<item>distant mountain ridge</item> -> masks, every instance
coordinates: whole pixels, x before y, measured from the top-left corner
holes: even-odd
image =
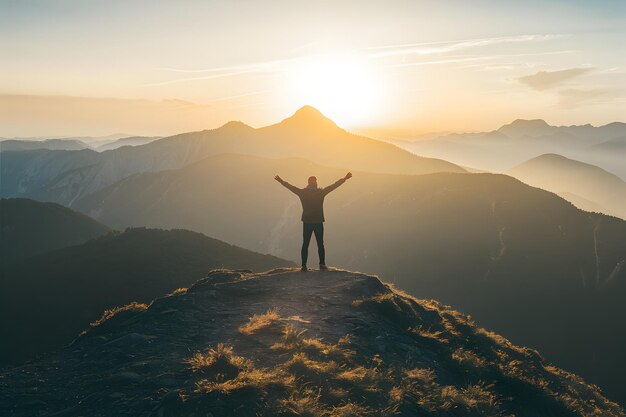
[[[20,196],[42,200],[54,201],[71,206],[76,200],[136,173],[176,169],[213,155],[228,153],[242,153],[267,157],[302,157],[326,165],[371,171],[405,174],[417,174],[437,172],[466,172],[460,167],[445,161],[419,157],[388,143],[353,135],[338,127],[318,111],[309,107],[303,107],[292,116],[277,124],[257,129],[240,124],[229,123],[217,129],[186,133],[160,139],[140,146],[124,147],[100,153],[86,150],[75,152],[32,151],[26,152],[0,152],[1,176],[0,195],[8,197]]]
[[[465,166],[497,172],[503,172],[529,159],[548,153],[554,153],[595,165],[626,179],[626,166],[623,162],[626,158],[626,148],[605,150],[599,145],[626,136],[626,123],[614,122],[597,127],[591,125],[553,126],[541,119],[528,120],[518,119],[493,131],[474,133],[458,133],[442,135],[433,139],[412,141],[407,139],[390,141],[419,155],[444,159]]]
[[[100,152],[119,148],[123,146],[138,146],[146,144],[161,138],[161,136],[133,136],[131,137],[125,137],[96,147],[95,149]]]
[[[89,145],[79,140],[71,139],[46,139],[41,141],[31,140],[15,140],[8,139],[4,140],[0,140],[0,152],[5,151],[16,151],[40,149],[55,150],[66,150],[70,151],[74,150],[89,149]]]
[[[548,364],[536,351],[515,345],[499,335],[478,327],[470,318],[432,300],[418,300],[367,274],[340,270],[303,273],[293,269],[278,269],[262,273],[216,269],[191,286],[145,304],[132,303],[107,312],[71,345],[55,354],[12,370],[0,371],[0,414],[20,417],[37,415],[142,416],[218,416],[222,417],[327,416],[450,416],[469,417],[488,416],[623,417],[623,408],[605,398],[598,388],[569,373]]]
[[[108,139],[76,138],[26,139],[0,139],[0,152],[4,151],[43,150],[66,150],[70,151],[75,150],[91,149],[100,152],[108,150],[116,149],[123,146],[136,146],[145,144],[161,138],[160,136],[130,136],[117,139]],[[119,135],[112,135],[113,138]]]

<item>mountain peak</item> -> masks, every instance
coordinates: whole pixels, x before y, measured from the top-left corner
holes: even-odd
[[[510,123],[509,126],[530,127],[548,127],[550,126],[545,120],[541,119],[517,119]]]
[[[239,270],[214,270],[188,289],[180,289],[147,305],[134,303],[108,311],[58,357],[47,358],[4,372],[0,404],[14,405],[9,414],[16,415],[54,414],[75,405],[75,398],[82,398],[80,409],[84,415],[114,415],[120,410],[132,410],[134,415],[198,415],[198,410],[220,416],[329,415],[447,415],[451,406],[457,416],[486,415],[539,415],[549,409],[551,415],[589,415],[618,416],[622,410],[580,379],[551,366],[546,366],[537,352],[515,346],[503,338],[477,327],[470,318],[432,301],[417,300],[380,281],[376,276],[342,270],[302,272],[284,268],[262,273]],[[33,387],[24,374],[36,375],[47,382],[38,386],[37,396],[55,401],[14,402],[15,397]]]
[[[305,105],[296,111],[293,115],[288,118],[283,120],[280,124],[298,125],[309,128],[338,128],[338,126],[330,119],[325,116],[317,109],[309,105]]]
[[[498,131],[514,138],[526,136],[530,136],[532,137],[544,135],[552,133],[555,127],[549,125],[544,119],[517,119],[509,124],[504,125],[498,129]]]
[[[246,131],[249,130],[253,130],[254,128],[240,121],[229,121],[222,126],[218,129],[231,130],[242,130]]]

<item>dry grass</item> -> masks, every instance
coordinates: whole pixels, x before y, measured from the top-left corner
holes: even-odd
[[[188,289],[189,288],[180,287],[182,288],[178,288],[166,295],[166,297],[181,295],[187,293]]]
[[[446,386],[441,389],[441,397],[444,402],[450,402],[455,405],[470,410],[479,410],[483,413],[489,415],[496,415],[499,411],[497,398],[490,390],[493,386],[486,386],[481,384],[477,384],[462,388],[451,386]]]
[[[475,331],[476,334],[483,337],[501,347],[520,354],[526,355],[526,349],[522,347],[514,346],[509,340],[504,337],[490,331],[485,330],[484,328],[477,328]]]
[[[300,330],[291,324],[287,324],[283,329],[282,341],[284,345],[289,346],[302,346],[305,339],[304,335],[308,330]]]
[[[371,297],[358,299],[353,301],[352,304],[355,308],[361,306],[366,303],[383,303],[389,301],[393,301],[395,296],[391,291],[390,293],[378,294]]]
[[[338,346],[347,346],[351,344],[352,342],[352,337],[350,334],[346,334],[339,339],[337,343]]]
[[[452,354],[452,359],[456,361],[461,365],[471,368],[483,368],[487,366],[488,362],[473,352],[466,350],[462,348],[457,348]]]
[[[413,369],[405,371],[405,375],[406,379],[417,382],[423,385],[430,385],[434,383],[435,379],[435,374],[434,370],[430,369],[418,368]]]
[[[410,329],[410,331],[424,338],[431,339],[443,343],[448,343],[446,336],[443,331],[433,331],[430,329],[425,329],[421,324]]]
[[[217,392],[226,395],[235,391],[247,389],[252,389],[263,390],[272,385],[277,386],[284,390],[285,389],[292,388],[295,384],[295,378],[275,370],[271,371],[264,369],[255,369],[251,368],[238,373],[234,378],[216,381],[207,379],[203,379],[197,382],[195,391],[199,393],[208,394],[213,392]]]
[[[340,371],[341,367],[334,361],[319,361],[311,359],[305,353],[299,352],[301,353],[296,353],[283,365],[285,370],[297,376],[316,380],[325,379],[335,375]]]
[[[355,403],[349,402],[339,406],[333,407],[328,414],[331,417],[362,417],[371,416],[375,415],[371,409],[367,407]]]
[[[304,417],[321,417],[327,415],[320,404],[320,399],[321,395],[319,390],[315,390],[310,388],[304,388],[293,391],[288,398],[279,400],[278,403],[278,409],[280,414],[286,414]]]
[[[379,381],[381,377],[380,371],[375,368],[368,368],[361,366],[356,366],[356,367],[344,370],[337,375],[336,378],[342,380],[349,381],[353,383],[360,384],[366,383],[367,384],[373,384]]]
[[[125,312],[141,312],[146,310],[150,306],[142,303],[134,302],[129,303],[129,304],[104,311],[103,315],[97,320],[91,323],[90,322],[90,326],[95,327],[100,325],[114,316],[120,313]]]
[[[332,345],[327,344],[318,338],[306,338],[307,329],[301,330],[291,324],[286,324],[283,329],[281,341],[272,345],[271,349],[281,349],[285,350],[304,349],[310,349],[320,351],[328,350],[332,349]]]
[[[368,315],[384,317],[394,337],[383,351],[379,349],[380,328],[371,333],[366,327],[342,337],[334,344],[315,337],[307,337],[307,320],[281,317],[276,309],[269,309],[265,313],[251,316],[239,329],[242,334],[252,336],[269,327],[277,333],[263,332],[261,337],[264,347],[269,337],[271,349],[260,353],[255,349],[253,354],[270,367],[257,370],[252,361],[236,355],[230,347],[219,345],[205,353],[198,353],[186,361],[194,371],[203,377],[196,385],[196,393],[213,395],[207,398],[213,401],[216,395],[224,402],[224,409],[234,409],[244,403],[260,416],[342,417],[408,415],[449,415],[484,416],[523,415],[545,409],[554,415],[566,413],[597,417],[620,415],[619,407],[606,402],[595,387],[587,385],[580,378],[549,366],[543,367],[539,354],[528,349],[517,347],[499,335],[477,328],[470,318],[434,302],[416,300],[391,291],[351,302],[360,310],[354,313],[365,320]],[[399,355],[410,356],[404,361],[397,361]]]
[[[231,378],[244,371],[252,368],[252,363],[248,359],[235,355],[232,348],[220,343],[216,348],[203,353],[200,352],[196,353],[190,358],[184,361],[191,367],[193,372],[196,372],[207,375],[211,375],[219,379],[227,378]]]
[[[276,308],[269,308],[265,313],[258,315],[254,315],[250,317],[248,322],[244,325],[239,327],[240,332],[247,335],[251,335],[257,332],[262,329],[266,328],[271,325],[277,321],[281,318]]]

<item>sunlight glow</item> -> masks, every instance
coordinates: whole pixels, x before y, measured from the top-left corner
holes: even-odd
[[[305,104],[310,105],[318,109],[341,126],[348,126],[370,122],[380,108],[382,81],[370,63],[350,59],[326,58],[300,63],[288,72],[287,87],[287,94],[292,105]]]

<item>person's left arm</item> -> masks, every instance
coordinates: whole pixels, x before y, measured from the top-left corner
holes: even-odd
[[[325,194],[327,194],[334,190],[343,184],[349,179],[352,177],[352,173],[348,172],[345,177],[344,177],[340,179],[334,183],[328,186],[323,189]]]
[[[273,178],[286,188],[293,192],[295,194],[299,196],[300,195],[302,190],[299,188],[292,185],[286,181],[281,178],[281,177],[277,175]]]

